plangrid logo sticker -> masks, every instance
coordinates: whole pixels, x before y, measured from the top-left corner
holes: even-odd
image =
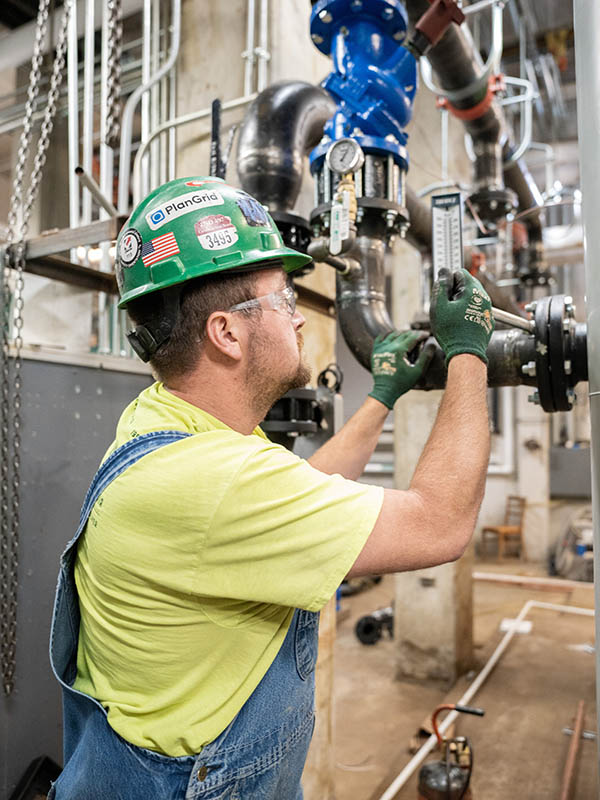
[[[223,201],[222,195],[218,191],[210,189],[190,192],[176,197],[171,200],[156,207],[146,214],[145,218],[147,223],[151,230],[156,230],[166,223],[181,216],[201,208],[222,205]]]

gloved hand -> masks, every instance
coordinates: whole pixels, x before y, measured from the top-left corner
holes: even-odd
[[[409,362],[407,356],[419,342],[424,341],[430,335],[426,332],[410,331],[401,332],[395,331],[385,336],[380,335],[375,339],[371,359],[371,369],[374,380],[373,390],[368,394],[392,409],[397,399],[412,388],[426,369],[430,362],[436,347],[433,342],[426,346],[419,355],[414,364]]]
[[[431,331],[446,354],[446,365],[454,355],[466,353],[474,354],[487,364],[486,350],[494,328],[494,322],[491,311],[492,306],[490,298],[480,282],[465,269],[451,273],[445,269],[441,269],[438,274],[438,278],[434,285],[430,309]]]

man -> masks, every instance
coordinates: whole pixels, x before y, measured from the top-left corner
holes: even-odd
[[[426,347],[412,365],[406,356],[423,337],[416,333],[393,334],[374,343],[374,387],[361,408],[308,462],[269,442],[258,426],[273,403],[289,389],[304,385],[311,377],[302,355],[302,318],[287,276],[310,259],[285,247],[271,218],[253,198],[212,177],[175,180],[156,190],[134,211],[117,244],[117,274],[122,302],[136,325],[129,341],[160,378],[123,412],[112,444],[86,498],[78,531],[63,556],[52,634],[53,667],[64,688],[65,769],[49,796],[62,800],[166,798],[300,800],[300,779],[314,723],[313,690],[319,612],[344,577],[422,568],[460,558],[472,534],[484,488],[489,442],[486,402],[486,349],[492,327],[489,297],[468,273],[442,277],[435,288],[431,314],[433,331],[448,358],[448,382],[436,422],[407,492],[356,483],[374,449],[388,413],[399,396],[413,387],[431,358]]]

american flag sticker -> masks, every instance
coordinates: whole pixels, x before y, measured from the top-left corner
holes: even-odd
[[[150,267],[156,263],[169,257],[180,253],[180,251],[173,233],[169,232],[143,244],[141,252],[142,260],[145,267]]]

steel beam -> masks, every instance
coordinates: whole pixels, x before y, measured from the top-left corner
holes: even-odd
[[[25,272],[37,275],[68,284],[84,289],[104,292],[115,296],[118,292],[116,280],[114,273],[105,272],[71,262],[67,260],[51,256],[42,256],[26,261]]]
[[[67,251],[74,247],[95,244],[100,242],[116,240],[119,232],[126,220],[126,216],[119,216],[104,220],[100,220],[81,227],[58,230],[32,238],[27,241],[26,256],[28,260]]]

